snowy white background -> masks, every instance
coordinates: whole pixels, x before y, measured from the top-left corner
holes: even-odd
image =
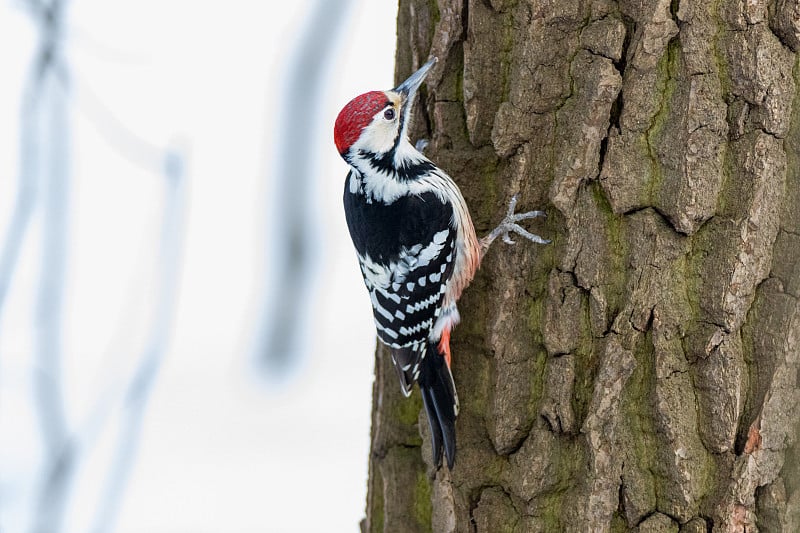
[[[323,71],[316,118],[307,125],[307,139],[292,155],[313,158],[309,195],[316,279],[305,298],[302,351],[288,374],[269,375],[255,362],[259,334],[280,225],[271,219],[284,117],[293,113],[286,90],[295,52],[317,1],[267,2],[236,0],[227,2],[74,0],[65,2],[66,24],[62,49],[69,71],[69,172],[67,241],[61,335],[64,405],[68,428],[83,446],[72,476],[63,524],[65,531],[171,532],[356,531],[363,513],[366,489],[374,336],[369,304],[346,232],[340,195],[346,168],[333,147],[332,126],[339,109],[359,92],[392,87],[396,14],[395,1],[352,0],[339,2],[346,14]],[[44,467],[42,437],[34,396],[37,331],[35,316],[43,256],[41,206],[36,206],[0,317],[0,532],[28,531],[36,514]],[[97,524],[126,406],[120,396],[149,339],[158,299],[157,266],[165,176],[147,167],[148,157],[165,147],[185,155],[185,206],[179,252],[177,297],[162,362],[145,407],[143,423],[119,509]],[[20,107],[40,33],[22,0],[4,1],[0,9],[0,240],[6,236],[18,188]]]

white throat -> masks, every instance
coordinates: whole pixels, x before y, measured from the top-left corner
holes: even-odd
[[[391,204],[400,197],[409,194],[417,194],[430,190],[430,182],[422,176],[414,179],[404,179],[404,172],[424,164],[432,165],[428,159],[411,145],[407,139],[402,139],[391,154],[377,154],[370,152],[363,153],[353,150],[349,159],[349,163],[354,171],[351,176],[350,187],[350,193],[356,193],[362,191],[368,202],[377,201],[387,204]]]

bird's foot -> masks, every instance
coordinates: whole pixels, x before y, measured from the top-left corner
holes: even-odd
[[[528,231],[518,224],[520,221],[540,217],[546,217],[546,212],[538,210],[521,213],[514,213],[518,198],[515,194],[510,201],[508,210],[505,217],[496,228],[481,240],[482,248],[486,251],[492,243],[497,237],[502,236],[503,243],[512,244],[516,242],[510,238],[510,233],[515,233],[533,242],[541,244],[547,244],[552,242]]]
[[[423,138],[424,139],[419,139],[415,144],[415,149],[419,152],[424,154],[425,149],[429,146],[429,142],[428,140]]]

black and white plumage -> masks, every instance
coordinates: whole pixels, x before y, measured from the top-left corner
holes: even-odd
[[[366,196],[360,191],[350,192],[348,183],[354,178],[351,172],[345,187],[344,202],[348,225],[357,253],[363,277],[371,298],[378,337],[393,350],[393,356],[400,375],[403,392],[408,395],[419,374],[419,363],[426,353],[426,341],[440,313],[446,287],[454,269],[456,230],[449,225],[453,215],[452,205],[442,201],[432,192],[402,196],[390,204],[377,201],[367,202]]]
[[[431,433],[434,464],[441,465],[443,449],[449,468],[453,467],[455,456],[455,423],[458,412],[458,400],[450,368],[450,332],[459,320],[456,302],[474,275],[484,252],[496,237],[514,231],[539,242],[548,242],[520,228],[515,222],[542,214],[537,212],[514,215],[512,210],[500,226],[483,240],[478,240],[464,199],[454,181],[410,144],[406,133],[410,119],[410,111],[417,90],[435,61],[435,57],[392,91],[373,91],[359,96],[346,105],[336,120],[334,139],[339,152],[351,167],[344,186],[344,207],[348,226],[371,302],[378,336],[390,349],[403,393],[409,395],[415,382],[419,383]]]

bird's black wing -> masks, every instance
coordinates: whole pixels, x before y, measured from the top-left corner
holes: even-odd
[[[364,280],[370,294],[378,337],[392,349],[393,357],[405,393],[409,394],[411,386],[418,376],[419,364],[428,350],[428,336],[438,316],[446,284],[453,272],[456,232],[452,225],[453,206],[432,192],[402,196],[389,204],[367,200],[359,191],[350,192],[349,179],[345,185],[344,201],[348,227],[357,252]]]

